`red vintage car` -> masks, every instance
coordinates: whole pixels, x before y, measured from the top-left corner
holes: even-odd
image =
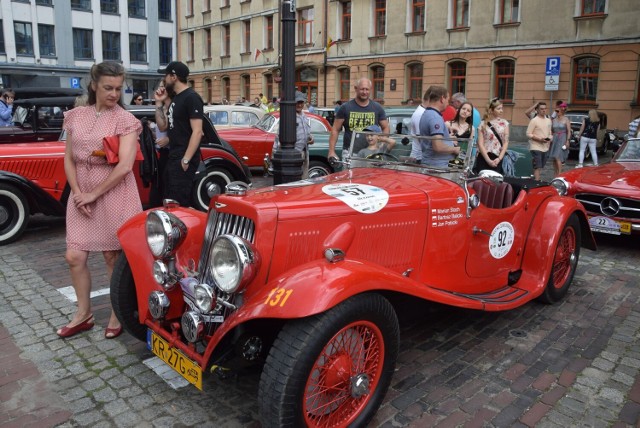
[[[265,115],[257,124],[247,128],[239,128],[218,130],[218,135],[232,146],[249,167],[263,167],[264,163],[265,155],[271,156],[275,138],[279,131],[280,116],[280,112],[276,111]],[[310,113],[304,113],[310,118],[311,132],[320,132],[329,133],[331,129],[331,125],[323,117]]]
[[[356,135],[343,172],[277,186],[252,190],[240,185],[213,199],[208,214],[169,204],[134,217],[118,231],[124,251],[118,260],[110,284],[113,309],[127,331],[147,344],[150,350],[198,388],[206,388],[203,375],[220,370],[239,370],[254,364],[262,368],[258,397],[263,426],[293,427],[366,426],[381,403],[392,378],[399,349],[399,326],[397,314],[408,297],[482,311],[506,311],[538,299],[549,304],[561,300],[567,293],[578,264],[581,247],[596,249],[584,207],[575,199],[561,196],[555,187],[529,179],[505,177],[487,171],[474,176],[469,169],[470,152],[438,169],[396,161],[408,154],[397,138],[376,141]]]
[[[627,235],[640,233],[640,139],[629,139],[616,153],[609,163],[593,167],[577,168],[562,174],[554,180],[554,185],[562,189],[567,195],[575,198],[583,204],[589,216],[589,222],[592,231],[601,233],[618,235],[622,234]]]
[[[36,142],[0,145],[0,245],[7,244],[19,238],[27,226],[31,214],[42,213],[48,215],[65,215],[66,205],[70,191],[64,169],[65,141],[52,142]],[[201,147],[204,169],[197,173],[193,194],[194,207],[207,211],[211,196],[225,191],[225,186],[234,181],[250,183],[250,173],[248,169],[231,149],[216,139],[215,131],[206,119],[205,134]],[[139,174],[140,169],[138,163],[134,167],[143,207],[148,204],[150,188],[144,185]],[[153,117],[154,107],[132,111],[138,118]]]

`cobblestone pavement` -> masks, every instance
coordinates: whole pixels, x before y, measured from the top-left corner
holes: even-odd
[[[598,236],[599,251],[583,250],[576,276],[566,299],[553,307],[534,302],[506,313],[484,313],[435,305],[425,302],[407,301],[402,314],[401,352],[390,390],[371,427],[477,426],[604,427],[640,426],[640,291],[638,287],[640,251],[636,239]],[[209,426],[214,427],[259,427],[256,399],[259,377],[258,371],[227,379],[205,378],[203,393],[190,386],[174,390],[143,362],[152,356],[145,346],[126,334],[112,341],[102,338],[108,317],[108,296],[104,295],[93,299],[96,328],[65,341],[55,336],[55,329],[67,322],[75,306],[57,290],[71,285],[64,259],[64,220],[36,216],[21,241],[0,248],[0,425],[4,427],[24,426],[161,427]],[[102,259],[97,255],[90,258],[95,290],[107,288]]]

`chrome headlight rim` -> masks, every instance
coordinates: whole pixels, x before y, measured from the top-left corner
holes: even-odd
[[[551,186],[554,187],[560,196],[566,196],[568,193],[570,186],[568,182],[562,177],[555,177],[550,183]]]
[[[174,255],[179,244],[183,241],[186,234],[186,227],[183,222],[174,215],[162,210],[153,210],[148,213],[145,228],[147,244],[152,254],[157,258],[166,258]]]
[[[195,303],[199,310],[205,313],[209,313],[217,306],[215,290],[207,284],[200,283],[202,284],[197,284],[194,288],[194,297]]]
[[[240,291],[248,283],[253,279],[258,269],[258,256],[252,244],[244,239],[234,235],[224,234],[217,237],[213,242],[211,248],[211,264],[210,268],[216,287],[225,293],[234,293]]]

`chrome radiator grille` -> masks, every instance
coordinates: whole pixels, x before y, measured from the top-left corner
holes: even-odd
[[[609,216],[615,216],[628,219],[640,219],[640,201],[628,198],[620,197],[614,197],[606,195],[582,193],[584,194],[576,194],[575,198],[580,201],[588,212],[598,215],[603,214]]]

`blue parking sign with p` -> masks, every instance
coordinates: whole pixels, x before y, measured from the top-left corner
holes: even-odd
[[[72,77],[71,79],[70,77],[70,87],[75,89],[76,88],[80,88],[80,78],[76,77]]]
[[[549,76],[553,75],[554,76],[560,75],[560,57],[547,57],[546,62],[546,70],[545,75]]]

